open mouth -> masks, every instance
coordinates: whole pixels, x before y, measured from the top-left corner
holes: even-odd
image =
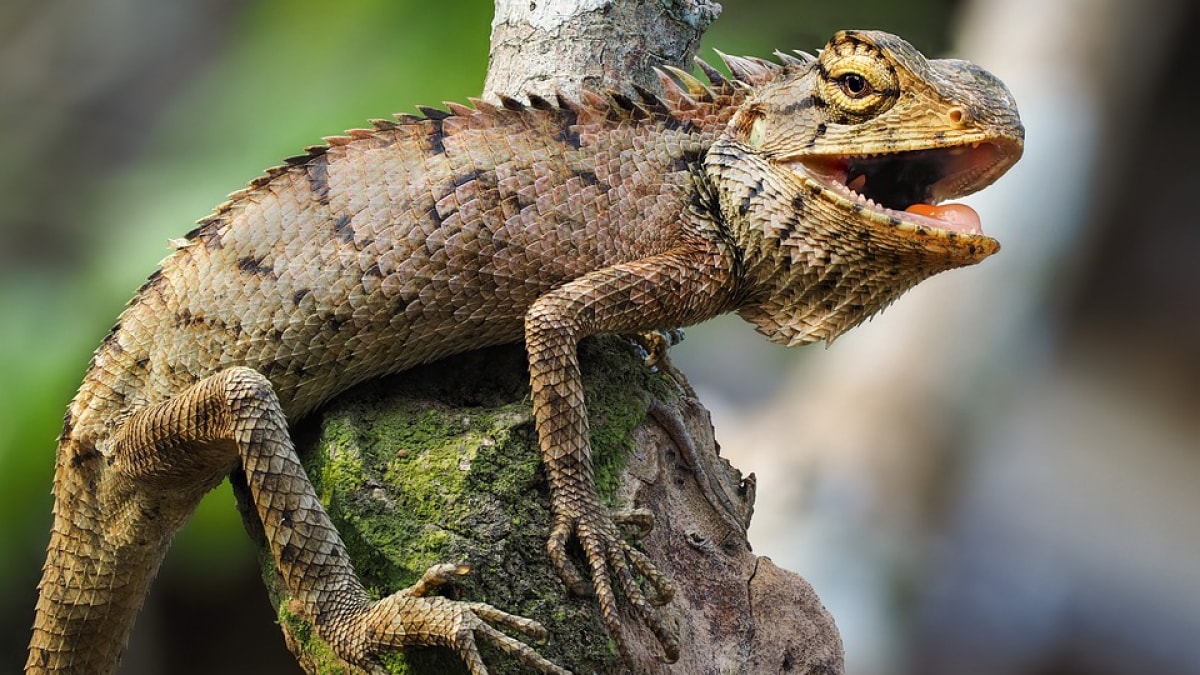
[[[970,206],[942,201],[965,195],[985,187],[997,178],[1011,162],[1004,161],[1010,155],[995,143],[981,142],[948,148],[908,151],[887,154],[804,157],[787,164],[794,170],[799,170],[825,187],[891,222],[969,235],[983,236],[979,215]]]

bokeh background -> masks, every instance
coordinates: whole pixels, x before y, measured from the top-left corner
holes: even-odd
[[[711,409],[724,454],[759,479],[759,506],[751,535],[757,551],[808,577],[840,623],[850,675],[1091,675],[1200,673],[1200,252],[1196,111],[1198,5],[1188,0],[942,0],[887,1],[744,0],[728,3],[704,44],[731,53],[767,55],[775,48],[817,49],[839,27],[881,28],[903,35],[928,54],[967,56],[1006,80],[1021,106],[1028,132],[1026,158],[996,186],[970,200],[1005,250],[980,266],[935,278],[832,347],[788,350],[768,344],[734,317],[696,327],[672,354]],[[228,193],[304,145],[398,110],[478,94],[485,72],[491,5],[483,0],[348,0],[338,3],[291,0],[7,0],[0,8],[0,590],[0,673],[20,670],[49,524],[54,438],[92,350],[168,245]],[[298,673],[283,646],[227,485],[211,495],[176,542],[137,625],[122,673]]]

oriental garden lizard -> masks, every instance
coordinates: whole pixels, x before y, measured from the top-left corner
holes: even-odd
[[[678,656],[678,641],[657,613],[675,589],[650,558],[625,540],[595,490],[576,346],[585,335],[666,330],[736,311],[772,340],[789,345],[832,340],[934,273],[979,262],[999,249],[969,207],[943,202],[979,190],[1001,176],[1022,154],[1023,130],[1013,99],[999,79],[963,60],[929,60],[900,38],[882,32],[838,32],[819,54],[778,55],[780,62],[722,56],[732,78],[701,62],[707,82],[674,68],[659,73],[663,91],[518,100],[429,108],[334,137],[270,170],[201,220],[147,280],[97,350],[65,418],[57,452],[54,517],[26,671],[106,673],[116,668],[134,619],[171,540],[204,495],[240,465],[293,605],[344,660],[375,671],[381,650],[416,645],[446,646],[460,655],[473,675],[487,673],[475,643],[489,642],[538,673],[568,672],[501,628],[533,640],[546,633],[538,623],[481,603],[453,600],[430,592],[465,570],[450,563],[431,568],[419,583],[377,601],[368,596],[295,453],[288,426],[352,385],[470,349],[525,341],[535,421],[550,491],[549,556],[568,588],[594,595],[611,639],[623,650],[622,602],[657,636],[667,662]],[[578,544],[584,563],[578,568],[567,545]]]

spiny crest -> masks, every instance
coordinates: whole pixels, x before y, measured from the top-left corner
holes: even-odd
[[[634,84],[637,100],[615,91],[600,92],[584,89],[575,100],[558,93],[552,101],[535,94],[526,96],[528,103],[507,95],[497,95],[499,105],[474,97],[468,98],[470,105],[454,102],[444,102],[445,109],[424,105],[415,106],[420,114],[396,113],[393,119],[370,119],[371,129],[350,129],[342,135],[324,137],[325,144],[305,147],[302,153],[285,158],[280,165],[269,168],[248,183],[247,187],[234,192],[208,216],[198,222],[199,226],[187,234],[185,240],[194,239],[204,227],[212,227],[212,220],[227,213],[237,201],[251,191],[262,187],[291,170],[300,169],[330,149],[373,137],[379,133],[394,132],[410,124],[440,123],[452,117],[493,116],[502,119],[505,115],[524,114],[531,110],[543,113],[567,115],[582,122],[599,119],[614,122],[670,117],[673,113],[694,111],[704,106],[719,107],[736,104],[747,91],[811,63],[815,57],[804,52],[795,52],[795,56],[776,51],[780,64],[753,57],[736,57],[716,51],[722,63],[732,75],[732,79],[698,56],[694,61],[708,82],[672,65],[654,69],[663,91],[661,95]]]
[[[688,72],[672,66],[665,66],[661,69],[656,68],[669,107],[679,109],[691,109],[702,103],[724,104],[744,91],[767,83],[798,68],[807,66],[814,58],[800,51],[794,56],[776,52],[782,62],[778,64],[755,57],[736,57],[714,50],[734,78],[728,78],[717,68],[698,57],[693,61],[707,79],[707,83]]]

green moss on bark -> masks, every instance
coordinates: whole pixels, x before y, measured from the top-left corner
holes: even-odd
[[[374,597],[381,597],[414,583],[429,566],[446,562],[467,562],[474,571],[446,593],[465,599],[484,602],[542,622],[553,636],[540,652],[581,672],[611,672],[620,666],[590,598],[572,598],[550,566],[544,549],[550,521],[549,498],[530,406],[523,351],[515,345],[467,354],[355,389],[328,405],[313,427],[299,431],[299,448],[308,474],[345,541],[356,570]],[[672,385],[662,376],[646,369],[629,345],[618,337],[587,340],[580,348],[598,486],[604,500],[612,505],[619,475],[634,444],[632,432],[646,416],[651,389],[665,396]],[[321,642],[303,619],[288,610],[269,556],[264,556],[264,577],[275,592],[281,625],[308,672],[347,672],[346,666]],[[383,661],[392,673],[465,673],[458,657],[442,649],[421,649],[387,655]],[[524,672],[511,658],[485,647],[484,656],[492,673]]]

